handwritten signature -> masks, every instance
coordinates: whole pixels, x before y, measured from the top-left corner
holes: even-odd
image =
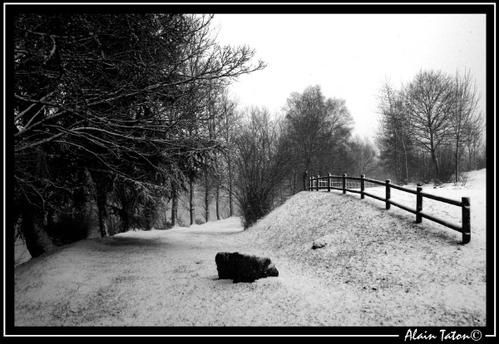
[[[482,337],[482,332],[476,329],[468,333],[460,333],[454,330],[453,331],[449,331],[445,329],[440,329],[438,333],[432,333],[427,331],[419,332],[417,328],[415,329],[408,329],[404,338],[404,341],[432,340],[449,341],[464,341],[470,339],[474,341],[479,341]]]

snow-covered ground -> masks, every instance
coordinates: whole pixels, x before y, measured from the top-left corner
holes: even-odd
[[[464,174],[464,182],[443,184],[437,187],[432,184],[427,184],[423,185],[423,192],[455,200],[460,202],[462,197],[469,197],[470,199],[472,238],[485,235],[486,217],[486,169],[468,172]],[[456,206],[444,204],[441,202],[426,198],[423,198],[423,212],[428,214],[455,224],[461,226],[462,221],[461,208]],[[391,188],[391,199],[394,201],[413,209],[416,209],[416,196],[412,194]],[[385,198],[385,187],[374,187],[367,190],[368,192]],[[410,219],[416,216],[392,206],[392,209],[396,210],[398,214],[406,214]],[[403,185],[408,189],[416,190],[416,184]],[[382,204],[378,201],[373,200],[375,203]],[[489,191],[493,192],[492,187]],[[493,211],[492,208],[488,211]],[[424,219],[422,221],[429,221]]]
[[[168,231],[130,232],[103,240],[86,240],[64,248],[51,255],[34,259],[17,267],[15,283],[15,321],[18,326],[186,326],[250,326],[323,324],[316,316],[316,309],[322,309],[334,299],[331,295],[333,291],[318,288],[321,284],[320,278],[308,272],[299,270],[295,263],[286,258],[274,259],[280,270],[280,277],[262,279],[252,283],[233,284],[231,280],[219,280],[214,258],[218,251],[237,251],[253,254],[270,254],[241,238],[242,229],[238,218],[229,219],[187,229],[177,228]]]
[[[15,268],[15,324],[34,326],[179,326],[358,326],[479,326],[485,324],[485,170],[470,173],[466,185],[447,185],[436,189],[425,185],[424,191],[459,200],[463,196],[471,196],[472,240],[468,245],[460,245],[461,234],[424,219],[422,224],[414,224],[414,215],[396,208],[386,211],[383,203],[372,199],[359,200],[359,195],[343,195],[337,192],[303,192],[294,196],[247,231],[242,230],[239,219],[235,218],[184,228],[123,233],[110,238],[86,240],[60,248],[57,252],[34,259]],[[232,251],[269,256],[279,269],[279,276],[248,283],[233,284],[230,280],[218,280],[214,257],[218,251]],[[424,212],[459,223],[460,219],[459,208],[424,199]],[[412,200],[392,191],[392,200],[414,207]],[[313,241],[321,241],[327,244],[323,249],[311,250]],[[383,194],[384,189],[369,188],[370,192]]]

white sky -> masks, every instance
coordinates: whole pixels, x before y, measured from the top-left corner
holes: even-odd
[[[266,62],[268,68],[242,77],[231,86],[231,93],[242,107],[254,105],[267,107],[273,113],[281,112],[291,92],[302,92],[307,86],[319,84],[326,97],[343,98],[355,121],[354,134],[373,138],[377,129],[377,97],[384,82],[389,81],[396,88],[409,81],[422,69],[441,70],[450,74],[468,69],[474,77],[481,96],[481,109],[485,109],[485,15],[387,14],[216,14],[212,25],[221,44],[248,45],[256,50],[256,57]]]

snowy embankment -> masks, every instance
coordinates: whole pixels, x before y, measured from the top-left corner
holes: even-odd
[[[461,234],[424,218],[422,224],[415,224],[415,215],[394,207],[387,211],[383,202],[367,197],[361,201],[358,194],[341,195],[341,191],[330,192],[308,192],[294,197],[261,221],[252,229],[255,241],[263,247],[267,247],[303,263],[322,277],[332,289],[337,290],[341,295],[338,301],[345,305],[341,309],[360,315],[360,323],[370,325],[380,324],[401,325],[485,325],[485,239],[486,225],[485,170],[469,172],[466,185],[447,184],[435,189],[430,185],[423,185],[423,191],[445,197],[459,200],[465,196],[471,198],[471,216],[472,238],[469,244],[460,246]],[[461,208],[424,198],[423,210],[432,215],[461,225]],[[415,209],[415,195],[392,190],[392,200]],[[371,193],[384,197],[385,187],[367,189]],[[315,240],[327,244],[324,248],[316,250],[310,249]]]
[[[15,325],[56,326],[180,326],[390,326],[479,326],[485,323],[485,170],[470,173],[466,186],[449,186],[425,191],[456,199],[465,196],[471,197],[472,237],[470,244],[460,246],[461,234],[426,220],[421,224],[415,224],[413,215],[398,209],[384,210],[384,203],[371,199],[360,200],[358,195],[343,195],[337,192],[303,192],[294,196],[247,231],[243,231],[237,218],[166,231],[130,232],[103,239],[86,240],[62,248],[52,254],[36,258],[17,267],[15,273]],[[218,251],[234,251],[269,256],[279,269],[279,277],[262,279],[255,282],[234,284],[229,280],[218,280],[214,257]],[[452,215],[446,204],[429,210],[429,201],[425,200],[424,209],[436,216],[449,215],[454,222],[460,222],[460,216]],[[311,249],[313,241],[323,241],[327,246],[316,250]],[[399,199],[394,192],[391,198],[402,203],[412,201]]]

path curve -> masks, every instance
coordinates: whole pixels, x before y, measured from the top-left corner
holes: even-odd
[[[250,254],[270,255],[246,241],[238,220],[233,218],[203,226],[195,226],[191,229],[179,228],[166,231],[130,232],[101,240],[86,240],[63,248],[53,254],[35,259],[16,268],[15,279],[15,326],[305,326],[342,325],[341,312],[336,312],[342,304],[354,304],[339,291],[326,286],[320,278],[283,256],[270,256],[279,270],[280,276],[257,280],[253,283],[234,283],[230,280],[219,280],[214,259],[218,251],[237,251]]]

